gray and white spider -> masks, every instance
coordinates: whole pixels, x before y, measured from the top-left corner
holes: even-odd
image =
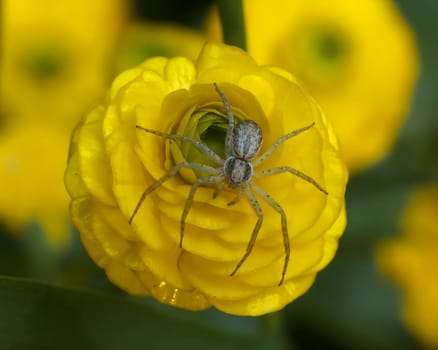
[[[183,168],[187,168],[209,174],[209,176],[198,178],[193,184],[183,210],[180,223],[180,239],[179,244],[182,249],[186,219],[194,199],[196,190],[201,186],[217,184],[221,190],[225,185],[238,191],[236,197],[227,205],[233,205],[239,202],[244,191],[249,202],[258,218],[251,235],[246,251],[230,275],[233,277],[251,253],[263,221],[263,212],[259,203],[254,194],[259,196],[276,211],[281,215],[281,225],[285,254],[285,260],[279,286],[283,283],[289,263],[290,253],[290,246],[286,214],[280,205],[266,192],[254,183],[253,178],[257,178],[287,172],[296,176],[311,184],[326,195],[328,194],[314,179],[294,168],[287,166],[281,166],[257,171],[253,170],[260,165],[283,143],[289,139],[313,127],[315,123],[293,131],[280,137],[267,151],[257,158],[256,157],[261,147],[263,140],[262,130],[253,120],[244,120],[236,125],[234,121],[234,117],[227,98],[218,85],[213,83],[225,107],[228,118],[228,123],[225,140],[225,159],[221,158],[205,144],[195,139],[181,135],[169,134],[145,128],[137,125],[136,128],[152,134],[176,141],[189,142],[219,166],[213,167],[204,164],[185,162],[174,165],[166,174],[144,190],[129,220],[129,224],[131,224],[144,200],[149,194],[170,178],[175,175]],[[218,189],[214,191],[213,198],[217,193]]]

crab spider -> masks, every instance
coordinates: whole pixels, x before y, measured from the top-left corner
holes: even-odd
[[[244,120],[236,124],[227,98],[215,82],[215,88],[223,103],[228,117],[228,123],[225,140],[225,159],[221,158],[205,144],[195,139],[181,135],[169,134],[145,128],[137,124],[136,128],[145,132],[172,140],[190,143],[214,162],[217,167],[197,163],[185,162],[177,164],[166,174],[144,190],[129,220],[129,225],[133,221],[145,198],[153,191],[183,168],[188,168],[208,174],[208,176],[197,179],[192,185],[182,213],[180,224],[180,239],[179,244],[182,249],[186,221],[197,190],[200,186],[217,185],[219,190],[227,186],[237,191],[236,197],[227,205],[235,205],[245,195],[257,217],[257,221],[254,227],[245,252],[229,276],[233,277],[252,252],[257,237],[263,222],[263,212],[256,196],[257,195],[278,212],[281,218],[281,229],[285,254],[285,258],[279,286],[283,284],[290,258],[290,245],[287,222],[287,217],[281,205],[277,202],[265,191],[254,183],[253,179],[287,172],[292,174],[309,183],[322,192],[327,195],[327,191],[320,186],[314,179],[298,170],[288,166],[283,166],[257,171],[253,170],[260,165],[283,143],[293,137],[313,127],[315,122],[284,135],[277,139],[264,153],[257,157],[263,141],[262,129],[253,120]],[[218,190],[215,190],[213,197],[217,195]]]

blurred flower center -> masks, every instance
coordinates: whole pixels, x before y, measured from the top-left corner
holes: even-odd
[[[288,66],[293,65],[296,74],[312,89],[320,89],[329,88],[341,81],[344,77],[348,67],[348,62],[351,52],[351,48],[348,40],[341,31],[331,26],[320,26],[299,31],[294,36],[293,43],[285,53],[283,47],[278,49],[283,51],[283,59],[290,62],[285,62]]]
[[[316,55],[320,57],[324,62],[335,62],[342,58],[346,51],[345,44],[341,39],[332,33],[321,33],[315,38],[314,42]]]
[[[53,80],[61,75],[65,69],[67,60],[64,52],[58,48],[46,45],[37,45],[28,50],[23,56],[24,58],[23,63],[25,70],[34,81],[40,83]]]

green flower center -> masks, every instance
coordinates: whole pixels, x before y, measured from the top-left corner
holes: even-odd
[[[221,158],[225,160],[225,142],[228,123],[228,118],[225,112],[222,112],[218,105],[215,104],[210,106],[198,109],[187,115],[181,122],[177,130],[177,134],[187,136],[199,141],[204,144]],[[175,163],[179,163],[183,159],[192,163],[198,163],[217,167],[218,165],[207,155],[192,144],[188,142],[175,142],[176,148],[171,148],[173,159]],[[234,113],[236,124],[244,119]],[[204,177],[208,174],[200,174],[195,172],[197,177]],[[193,179],[185,178],[189,181],[193,181]]]
[[[220,116],[216,115],[212,113],[209,113],[201,117],[197,126],[197,129],[199,133],[199,140],[205,144],[218,155],[222,158],[225,158],[225,141],[228,123],[228,120]]]
[[[65,69],[67,61],[65,53],[58,48],[45,45],[37,46],[30,49],[24,56],[23,64],[25,70],[32,79],[37,82],[41,82],[53,80],[61,75]]]
[[[345,57],[347,50],[345,41],[337,35],[333,33],[326,32],[322,32],[315,36],[313,43],[314,47],[314,53],[317,58],[322,61],[326,64],[335,64],[340,61]]]
[[[345,77],[348,70],[351,56],[351,47],[350,42],[343,32],[332,25],[310,27],[293,34],[293,44],[282,53],[285,66],[292,66],[292,71],[309,86],[311,90],[320,89],[330,89],[341,81]]]
[[[204,108],[195,111],[191,116],[183,134],[189,137],[191,137],[205,144],[219,156],[224,159],[225,157],[225,141],[228,124],[228,118],[225,113],[223,114],[218,110],[210,108]],[[181,150],[184,156],[187,161],[213,165],[215,165],[207,155],[200,151],[190,143],[185,142],[181,144]],[[242,119],[236,116],[235,117],[236,123]]]

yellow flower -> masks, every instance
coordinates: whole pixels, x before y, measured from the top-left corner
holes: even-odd
[[[1,103],[0,158],[0,219],[18,233],[24,225],[36,220],[46,229],[51,244],[59,245],[69,238],[68,196],[63,185],[63,173],[71,129],[89,107],[90,103],[103,95],[109,82],[113,63],[111,58],[117,37],[127,13],[125,0],[67,1],[44,0],[40,1],[24,0],[7,0],[2,2],[2,58],[0,62],[0,97]]]
[[[377,162],[389,152],[397,137],[400,128],[408,113],[413,87],[418,74],[418,55],[413,34],[392,0],[365,0],[361,1],[339,0],[330,1],[322,0],[272,0],[243,0],[247,31],[248,51],[259,63],[280,65],[295,74],[305,85],[321,105],[331,121],[340,140],[342,153],[351,171],[359,171]],[[208,29],[211,37],[221,41],[218,15],[209,17]]]
[[[60,185],[65,167],[65,152],[68,142],[67,131],[61,132],[57,128],[37,122],[30,122],[19,127],[3,129],[0,133],[0,211],[3,221],[11,228],[18,233],[24,225],[36,220],[45,228],[50,242],[56,246],[61,246],[67,243],[69,238],[68,213],[68,197],[64,188]]]
[[[346,169],[338,154],[336,139],[330,126],[314,101],[287,72],[275,67],[260,67],[244,52],[237,48],[223,45],[207,44],[194,64],[183,57],[170,58],[156,57],[118,76],[113,83],[107,102],[87,115],[74,132],[66,175],[66,185],[72,198],[71,213],[86,249],[97,264],[105,269],[112,282],[134,295],[150,295],[164,303],[191,310],[200,310],[212,306],[229,313],[241,315],[258,315],[278,310],[305,292],[312,284],[316,275],[334,256],[339,238],[345,228],[344,194],[347,177]],[[253,180],[281,204],[287,216],[291,251],[291,259],[284,282],[278,286],[285,260],[285,252],[279,214],[261,199],[264,216],[263,224],[252,252],[234,276],[229,276],[245,252],[257,217],[249,203],[244,199],[232,206],[226,205],[236,197],[236,190],[225,188],[213,199],[214,187],[199,187],[187,219],[183,245],[180,249],[180,225],[183,208],[196,175],[187,169],[174,176],[145,198],[130,226],[128,222],[144,190],[169,171],[174,164],[185,160],[207,164],[206,157],[195,150],[192,144],[167,141],[161,137],[143,132],[135,126],[197,138],[219,153],[223,153],[225,135],[222,127],[226,116],[222,102],[213,85],[214,81],[223,90],[238,120],[252,119],[262,128],[264,135],[263,152],[282,135],[315,122],[313,128],[283,144],[264,164],[263,169],[283,165],[293,166],[310,176],[329,192],[327,196],[305,181],[288,173]]]
[[[377,251],[377,260],[381,269],[402,288],[404,302],[403,309],[403,317],[408,327],[420,341],[431,348],[438,348],[438,278],[438,253],[438,185],[422,187],[414,193],[403,217],[401,236],[381,243]]]
[[[49,122],[69,130],[74,126],[92,102],[103,94],[110,79],[113,52],[118,35],[126,16],[126,2],[122,0],[71,1],[63,0],[59,1],[49,0],[36,1],[30,0],[7,0],[2,3],[2,58],[0,62],[2,107],[7,122],[26,122],[31,119]]]
[[[131,25],[124,35],[121,46],[118,51],[117,71],[120,72],[143,62],[145,59],[157,56],[171,57],[178,56],[183,56],[195,61],[205,41],[204,37],[198,32],[189,28],[174,24],[167,24],[148,22],[139,22]]]

